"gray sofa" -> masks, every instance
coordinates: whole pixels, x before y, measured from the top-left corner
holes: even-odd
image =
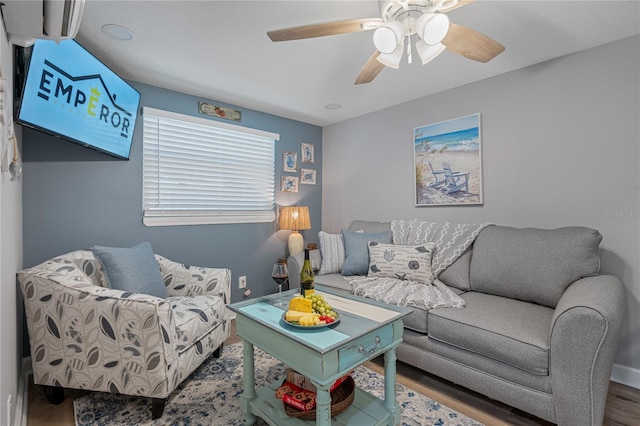
[[[598,249],[602,236],[595,230],[583,227],[569,227],[549,230],[489,225],[481,230],[470,248],[437,277],[462,297],[467,304],[463,309],[449,308],[417,309],[406,319],[403,342],[396,352],[399,360],[559,425],[597,425],[602,424],[611,371],[620,327],[625,309],[625,293],[623,283],[616,276],[600,274]],[[316,276],[316,283],[344,291],[353,292],[352,284],[339,273]],[[355,221],[348,228],[353,231],[378,232],[390,229],[390,223]],[[302,253],[288,258],[291,288],[298,287]],[[310,256],[321,259],[320,250],[313,250]]]

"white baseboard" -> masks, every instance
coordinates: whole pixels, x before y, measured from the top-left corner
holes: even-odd
[[[640,370],[625,366],[614,364],[612,369],[611,378],[612,381],[626,385],[640,390]]]
[[[31,357],[22,358],[21,369],[19,377],[18,389],[15,408],[16,407],[13,419],[13,426],[27,426],[27,418],[29,377],[32,373],[32,368]]]

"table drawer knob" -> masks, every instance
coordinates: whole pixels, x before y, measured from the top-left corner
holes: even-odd
[[[376,335],[374,341],[376,345],[375,346],[375,347],[369,350],[368,353],[371,354],[377,350],[380,346],[381,341],[380,337]],[[363,354],[367,353],[367,351],[364,346],[365,345],[359,345],[359,352]]]

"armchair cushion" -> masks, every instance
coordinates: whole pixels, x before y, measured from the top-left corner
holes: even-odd
[[[92,252],[102,265],[108,283],[110,288],[135,293],[140,293],[163,298],[167,298],[167,291],[160,270],[150,243],[145,242],[130,248],[119,248],[99,246],[92,247]]]
[[[176,339],[175,340],[175,348],[178,353],[182,353],[192,345],[200,341],[209,333],[224,319],[225,309],[225,304],[222,297],[207,295],[195,295],[197,296],[186,297],[182,296],[170,297],[166,299],[171,305],[175,320]]]

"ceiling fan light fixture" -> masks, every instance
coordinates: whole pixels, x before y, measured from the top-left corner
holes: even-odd
[[[416,31],[420,38],[428,45],[437,45],[444,39],[449,29],[449,19],[447,15],[442,13],[425,13],[419,17],[416,23]]]
[[[384,54],[392,54],[400,42],[403,41],[404,31],[403,23],[396,21],[392,21],[378,28],[374,31],[373,38],[374,44],[377,50]]]
[[[435,45],[430,45],[422,40],[418,40],[415,45],[417,51],[423,65],[427,64],[427,63],[436,58],[439,54],[443,52],[446,48],[441,42]]]
[[[397,45],[395,50],[391,53],[381,53],[377,58],[378,61],[384,65],[398,70],[404,51],[404,39],[401,39],[401,42]]]
[[[457,5],[460,1],[461,0],[438,0],[434,6],[434,9],[439,10],[447,10]]]
[[[405,46],[407,50],[407,62],[411,65],[413,53],[419,54],[422,64],[430,62],[444,50],[474,61],[485,63],[491,60],[504,51],[505,47],[488,36],[470,28],[450,22],[446,13],[474,2],[474,0],[378,0],[380,7],[380,18],[366,18],[350,19],[305,25],[281,29],[267,32],[268,37],[275,42],[323,37],[372,30],[374,43],[376,48],[363,66],[354,82],[357,85],[369,83],[375,79],[385,67],[399,68]]]

